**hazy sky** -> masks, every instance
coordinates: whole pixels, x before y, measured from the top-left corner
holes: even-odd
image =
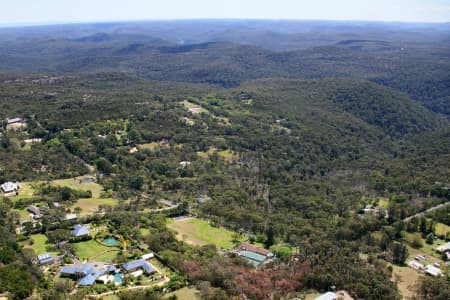
[[[0,0],[0,24],[29,23],[54,23],[96,21],[127,20],[219,18],[280,19],[316,19],[349,20],[402,21],[431,22],[450,22],[450,0]]]

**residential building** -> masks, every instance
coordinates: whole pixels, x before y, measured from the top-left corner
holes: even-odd
[[[18,193],[18,191],[20,188],[19,184],[10,182],[6,182],[2,184],[1,183],[0,187],[5,196],[16,196]]]
[[[90,234],[89,229],[90,228],[86,225],[82,225],[79,224],[75,225],[73,230],[72,233],[75,237],[78,237],[88,235]]]
[[[96,281],[98,279],[102,276],[111,272],[106,268],[100,269],[96,269],[90,264],[83,264],[85,265],[80,265],[68,266],[61,268],[60,273],[60,277],[67,277],[78,280],[78,285],[84,286],[93,285]]]
[[[131,273],[138,270],[143,270],[146,274],[150,274],[156,272],[156,271],[152,265],[145,260],[143,259],[139,259],[137,260],[122,264],[122,268],[125,272],[130,273]]]
[[[450,251],[450,242],[448,242],[436,248],[436,251],[440,253],[444,253],[448,251]]]
[[[27,211],[31,213],[33,219],[39,219],[43,217],[43,215],[38,207],[34,205],[31,205],[27,207]]]
[[[22,118],[13,118],[11,119],[7,119],[6,124],[6,130],[16,130],[20,129],[24,127],[26,127],[26,123],[24,119]]]
[[[262,264],[268,260],[269,259],[273,257],[273,255],[269,250],[261,248],[246,242],[242,242],[239,247],[239,255],[245,258],[256,267]]]

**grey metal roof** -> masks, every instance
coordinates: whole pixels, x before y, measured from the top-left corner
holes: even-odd
[[[130,271],[141,268],[142,269],[146,272],[148,273],[152,273],[156,271],[155,270],[152,265],[143,259],[139,259],[134,261],[132,261],[121,265],[125,271]]]
[[[79,236],[88,235],[89,233],[89,229],[88,227],[83,225],[77,224],[76,226],[75,224],[72,234],[77,237]]]

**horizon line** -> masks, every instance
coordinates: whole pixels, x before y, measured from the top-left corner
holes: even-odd
[[[21,28],[38,27],[53,26],[76,25],[110,24],[111,23],[132,23],[155,22],[172,22],[195,21],[268,21],[307,22],[332,22],[355,23],[359,22],[372,23],[414,24],[420,24],[424,25],[428,24],[435,25],[440,25],[450,24],[450,21],[414,21],[392,20],[379,20],[335,19],[300,19],[278,18],[168,18],[166,19],[154,19],[108,20],[90,20],[68,21],[31,22],[0,23],[0,28]]]

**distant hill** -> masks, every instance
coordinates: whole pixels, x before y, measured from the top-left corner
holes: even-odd
[[[65,73],[115,71],[129,73],[144,79],[211,84],[226,87],[235,87],[249,80],[278,77],[300,79],[334,77],[364,79],[402,91],[434,112],[450,115],[450,46],[448,39],[450,31],[445,24],[414,24],[345,22],[241,21],[226,20],[218,21],[139,22],[133,23],[90,24],[36,27],[21,29],[0,29],[0,72],[46,72]]]

